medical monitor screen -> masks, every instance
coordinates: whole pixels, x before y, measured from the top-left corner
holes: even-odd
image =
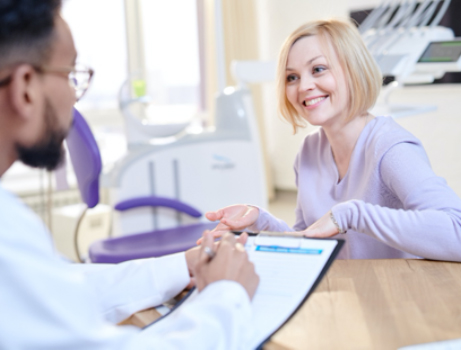
[[[434,42],[430,43],[423,54],[420,58],[418,62],[425,63],[438,62],[436,63],[449,62],[457,62],[461,55],[461,40],[457,41],[452,41]]]

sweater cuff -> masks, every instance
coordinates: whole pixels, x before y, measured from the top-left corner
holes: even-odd
[[[353,208],[351,201],[347,201],[334,205],[331,209],[331,211],[341,230],[346,231],[350,229],[351,229],[350,224],[352,220]]]
[[[259,214],[258,218],[255,223],[251,225],[246,228],[247,231],[257,233],[264,230],[267,230],[269,223],[270,214],[265,210],[257,206],[251,205],[247,205],[256,208],[259,210]]]

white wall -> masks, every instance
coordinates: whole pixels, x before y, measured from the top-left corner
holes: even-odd
[[[399,119],[396,121],[401,125],[411,132],[420,139],[429,157],[433,169],[436,174],[446,179],[450,187],[456,192],[459,197],[461,194],[461,84],[455,84],[451,85],[432,85],[413,87],[406,87],[400,90],[395,91],[390,97],[390,102],[397,104],[416,104],[433,105],[437,106],[437,110],[432,112]]]

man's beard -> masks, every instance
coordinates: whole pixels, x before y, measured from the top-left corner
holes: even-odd
[[[27,147],[20,145],[16,145],[18,157],[23,163],[32,167],[41,168],[45,168],[50,171],[55,169],[61,162],[65,153],[63,146],[63,143],[68,131],[56,129],[56,125],[58,125],[58,118],[56,114],[48,100],[45,101],[45,130],[43,138],[35,145]]]

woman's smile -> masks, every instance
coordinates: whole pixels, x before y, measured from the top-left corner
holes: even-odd
[[[313,109],[315,108],[324,102],[330,96],[326,95],[325,96],[321,96],[315,97],[306,98],[302,103],[306,108],[307,109]]]

